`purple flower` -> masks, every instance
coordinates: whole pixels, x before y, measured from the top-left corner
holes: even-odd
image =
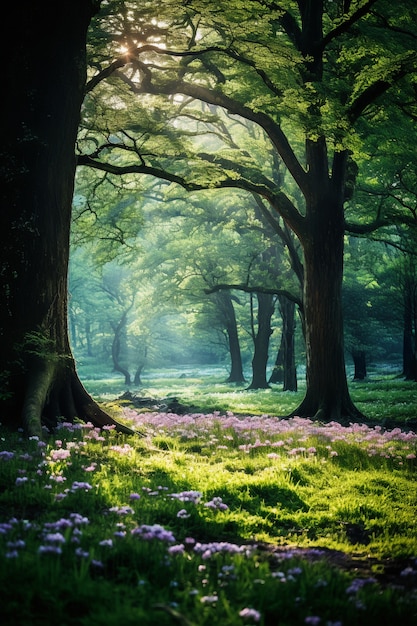
[[[171,543],[175,543],[175,538],[172,532],[167,530],[162,526],[158,524],[152,525],[142,525],[133,529],[130,533],[134,536],[138,536],[146,540],[150,540],[155,539],[166,542]]]
[[[89,556],[89,552],[82,550],[82,548],[77,548],[75,551],[76,556],[77,556],[81,558],[88,558]]]
[[[119,515],[127,515],[133,513],[134,513],[134,511],[131,507],[127,506],[123,506],[117,507],[119,506],[114,506],[109,509],[110,512],[114,512],[118,514]]]
[[[48,530],[55,531],[63,530],[67,528],[71,528],[73,525],[71,521],[65,518],[62,518],[56,522],[46,522],[44,525],[44,529]]]
[[[349,594],[354,594],[358,592],[361,588],[367,584],[371,584],[376,582],[375,578],[369,577],[371,578],[363,579],[357,579],[353,580],[350,586],[346,589],[346,593]]]
[[[12,550],[5,553],[5,558],[11,559],[12,558],[18,558],[19,554],[17,550]]]
[[[0,534],[5,534],[13,528],[12,524],[8,523],[1,523],[0,526]]]
[[[246,620],[252,620],[256,622],[260,621],[261,616],[260,612],[252,608],[244,608],[239,612],[239,616]]]
[[[25,477],[17,477],[15,481],[15,485],[18,486],[19,486],[27,482],[28,481],[28,477],[24,476]]]
[[[208,559],[213,555],[217,553],[227,553],[232,554],[243,553],[248,550],[247,546],[239,546],[235,544],[227,542],[213,542],[204,544],[197,542],[194,547],[194,552],[201,555],[203,559]]]
[[[189,490],[191,491],[185,491],[178,493],[171,493],[170,496],[172,498],[177,499],[183,502],[194,502],[192,503],[197,504],[201,501],[202,493],[198,491]]]
[[[30,454],[26,453],[19,455],[19,457],[22,461],[23,460],[31,461],[33,458]]]
[[[6,451],[0,451],[0,460],[5,460],[7,461],[13,459],[15,455],[14,452]]]
[[[177,545],[170,546],[168,549],[168,553],[172,555],[180,554],[184,554],[184,544],[175,544]]]
[[[71,492],[76,492],[74,491],[81,490],[88,491],[92,489],[92,486],[88,483],[86,482],[74,481],[71,488]]]
[[[46,542],[53,543],[65,543],[65,538],[61,533],[57,532],[55,533],[50,533],[46,534],[44,538]]]
[[[24,548],[25,546],[25,541],[19,539],[19,540],[14,541],[10,541],[6,544],[9,549],[17,549]]]
[[[218,600],[218,596],[214,594],[212,595],[204,596],[200,598],[200,601],[204,604],[213,604],[217,602]]]
[[[400,575],[404,577],[406,576],[415,575],[417,574],[417,570],[416,570],[411,567],[406,567],[405,569],[400,572]]]
[[[205,503],[204,506],[211,508],[215,510],[226,510],[229,508],[226,504],[222,502],[222,498],[220,497],[215,497],[210,501]]]
[[[50,457],[51,461],[55,462],[65,460],[69,458],[71,453],[69,452],[71,451],[64,449],[60,448],[55,450],[51,450],[50,455]]]
[[[62,554],[62,550],[60,546],[52,545],[40,545],[38,549],[38,553],[40,554],[51,553],[58,554]]]
[[[84,517],[78,513],[71,513],[69,517],[72,521],[74,525],[85,525],[89,524],[89,522],[88,518]]]

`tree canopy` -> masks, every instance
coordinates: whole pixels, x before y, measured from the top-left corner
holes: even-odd
[[[160,4],[158,15],[149,20],[150,5],[124,4],[125,11],[114,26],[117,37],[105,43],[105,53],[113,55],[111,63],[98,62],[87,87],[90,118],[95,120],[94,133],[87,127],[80,134],[78,163],[112,175],[149,174],[179,185],[190,191],[214,188],[240,188],[260,196],[273,216],[278,214],[298,237],[303,248],[305,329],[307,350],[307,397],[296,413],[328,419],[358,418],[345,384],[341,296],[344,230],[362,235],[399,222],[407,227],[415,226],[415,215],[400,201],[368,206],[364,215],[351,210],[359,170],[373,155],[372,150],[382,134],[386,145],[399,141],[405,125],[414,134],[416,55],[415,5],[407,1],[394,8],[383,0],[326,3],[318,0],[295,3],[255,2],[187,2],[180,8],[170,1]],[[107,16],[100,16],[97,25],[103,27]],[[389,136],[387,130],[395,119],[396,124]]]

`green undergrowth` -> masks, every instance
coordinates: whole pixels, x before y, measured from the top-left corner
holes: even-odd
[[[237,414],[284,416],[290,414],[301,402],[305,393],[305,381],[299,381],[297,392],[283,392],[281,385],[272,385],[268,390],[248,390],[246,385],[227,384],[220,376],[188,374],[184,379],[180,373],[174,373],[169,377],[160,378],[156,372],[153,377],[149,376],[140,387],[126,387],[121,379],[84,380],[85,385],[92,395],[104,401],[119,397],[128,390],[139,397],[160,398],[175,398],[191,410],[206,412],[219,411],[224,412],[229,410]],[[384,423],[396,422],[405,424],[417,421],[417,383],[404,380],[394,375],[376,375],[364,382],[348,380],[349,390],[355,404],[369,422]]]
[[[411,430],[367,425],[320,425],[307,420],[281,420],[245,408],[241,415],[216,411],[184,415],[139,411],[112,403],[113,412],[143,435],[128,436],[79,424],[64,425],[38,442],[0,428],[0,624],[7,626],[68,626],[157,625],[208,626],[217,623],[227,626],[262,625],[296,626],[306,624],[337,626],[414,625],[417,621],[417,535],[415,527],[417,500],[416,464],[417,438]]]

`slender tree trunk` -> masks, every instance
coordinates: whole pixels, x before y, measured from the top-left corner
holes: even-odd
[[[2,349],[2,373],[1,377],[2,419],[15,427],[22,425],[28,435],[42,436],[41,422],[54,425],[59,417],[72,420],[76,417],[90,420],[97,425],[115,423],[88,395],[79,381],[69,345],[67,326],[67,277],[71,211],[76,161],[74,152],[86,75],[85,49],[87,28],[94,10],[94,2],[87,0],[63,0],[58,3],[46,1],[41,8],[35,3],[24,0],[9,6],[7,19],[14,27],[12,62],[5,63],[3,70],[3,117],[0,165],[2,204],[0,212],[0,337]],[[3,58],[10,58],[10,40],[3,37]]]
[[[276,358],[272,372],[268,382],[271,384],[279,384],[284,382],[284,349],[285,339],[283,331],[280,340],[280,344],[278,349]]]
[[[417,324],[415,317],[417,314],[417,304],[413,300],[413,296],[412,281],[408,280],[405,282],[403,325],[403,374],[406,380],[417,381],[417,357],[416,334],[416,328]]]
[[[283,383],[283,391],[297,391],[297,378],[295,360],[295,304],[287,298],[279,295],[280,308],[282,320],[282,331],[280,345],[274,367],[268,383]]]
[[[85,323],[85,332],[87,351],[87,356],[91,357],[93,356],[92,343],[92,338],[91,325],[88,319]]]
[[[69,329],[70,341],[71,345],[75,348],[77,348],[79,343],[78,330],[76,322],[76,317],[74,312],[73,312],[71,307],[70,306],[68,310],[69,320]],[[82,346],[82,340],[80,343],[81,343]]]
[[[238,331],[235,312],[230,292],[226,291],[222,291],[218,295],[221,299],[221,308],[222,308],[225,320],[225,324],[228,341],[230,358],[230,374],[226,382],[240,384],[245,382]]]
[[[363,380],[367,377],[366,356],[366,352],[363,350],[352,350],[352,356],[354,364],[354,380],[358,381],[359,380]]]
[[[114,371],[121,373],[125,377],[124,384],[128,386],[131,384],[131,377],[129,372],[127,368],[123,366],[120,359],[121,357],[121,346],[123,334],[125,332],[127,315],[127,311],[125,311],[122,316],[120,320],[117,324],[111,324],[114,334],[112,345],[112,353],[113,367]]]
[[[284,313],[283,318],[284,352],[284,372],[283,391],[297,391],[297,377],[295,359],[295,303],[285,298],[281,298],[281,308]]]
[[[252,381],[247,389],[265,389],[269,388],[266,375],[268,359],[268,354],[270,337],[272,333],[271,324],[271,320],[274,310],[274,296],[269,294],[257,293],[258,310],[257,315],[257,330],[254,336],[254,353],[252,361]]]
[[[141,378],[142,372],[145,366],[148,349],[146,345],[143,350],[143,354],[139,363],[136,370],[134,377],[134,385],[137,386],[141,385],[142,381]]]

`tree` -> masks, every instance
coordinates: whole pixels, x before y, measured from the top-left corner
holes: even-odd
[[[277,354],[273,370],[268,383],[283,383],[283,391],[297,391],[298,386],[295,357],[295,305],[294,301],[285,296],[278,296],[279,306],[282,322],[282,328],[280,344]]]
[[[108,140],[92,150],[88,133],[84,135],[85,145],[78,164],[98,168],[115,175],[128,171],[162,176],[191,190],[209,187],[238,187],[260,194],[298,236],[304,253],[304,305],[307,366],[307,392],[295,414],[320,419],[355,420],[363,417],[350,399],[345,369],[341,296],[346,204],[352,196],[357,168],[354,159],[368,133],[373,135],[388,106],[387,92],[394,92],[397,102],[413,96],[412,78],[415,74],[416,7],[408,0],[395,7],[383,0],[339,1],[305,0],[297,2],[218,2],[214,4],[188,1],[172,20],[173,3],[166,1],[160,8],[161,30],[147,40],[140,28],[128,30],[130,35],[116,43],[124,49],[123,55],[97,73],[88,86],[92,90],[111,74],[124,104],[129,92],[138,95],[160,121],[147,150],[143,138],[152,129],[149,120],[142,117],[139,125],[123,111],[126,132],[118,134],[118,146]],[[221,136],[226,122],[238,124],[241,119],[257,126],[263,142],[268,139],[272,160],[257,160],[253,142],[227,135],[220,150],[202,149],[202,140],[190,139],[197,132]],[[276,174],[276,162],[285,164],[299,195],[284,187]],[[375,229],[386,220],[378,214],[355,226],[363,232]],[[163,153],[157,150],[162,118],[169,129],[170,139]],[[113,101],[101,86],[102,103]],[[188,144],[178,143],[181,129],[187,136]],[[120,155],[132,159],[120,166]],[[118,129],[106,119],[107,129]],[[196,102],[205,103],[207,108],[195,106]],[[190,125],[192,120],[198,124],[198,130]]]
[[[380,288],[373,297],[372,309],[378,313],[370,316],[374,326],[374,336],[376,329],[375,322],[379,323],[378,344],[374,343],[373,349],[380,352],[387,343],[390,330],[396,335],[403,334],[403,372],[406,378],[415,379],[415,311],[415,268],[417,228],[417,183],[414,144],[410,139],[415,134],[417,117],[416,113],[417,101],[414,93],[414,98],[409,96],[396,106],[390,104],[385,111],[385,119],[379,124],[380,130],[377,136],[369,135],[366,139],[367,147],[366,152],[372,155],[371,159],[361,160],[353,201],[356,223],[352,230],[349,221],[346,228],[356,237],[366,238],[354,245],[356,258],[359,250],[365,264],[365,281],[372,285],[378,284]],[[357,308],[353,316],[357,321],[357,336],[362,335],[361,342],[368,345],[371,338],[370,327],[357,319]],[[376,217],[379,229],[367,228],[366,221],[370,210]],[[348,250],[350,258],[354,240],[350,237]],[[353,271],[357,279],[361,273],[357,264]],[[391,353],[396,351],[395,341],[388,347]],[[398,123],[398,108],[404,115]],[[348,333],[353,329],[349,324]]]
[[[115,423],[89,396],[79,380],[69,346],[67,330],[67,277],[71,212],[76,162],[74,153],[86,80],[86,35],[91,18],[99,4],[91,0],[62,0],[57,11],[56,3],[45,2],[42,10],[33,2],[25,1],[9,6],[7,17],[19,32],[13,40],[13,61],[5,64],[3,75],[4,90],[1,147],[2,209],[0,213],[0,235],[1,239],[0,330],[2,350],[2,418],[15,427],[22,424],[28,435],[42,436],[41,421],[53,425],[60,416],[68,420],[78,417],[100,426]],[[3,57],[10,55],[10,40],[3,37]],[[132,432],[119,424],[120,431]]]

